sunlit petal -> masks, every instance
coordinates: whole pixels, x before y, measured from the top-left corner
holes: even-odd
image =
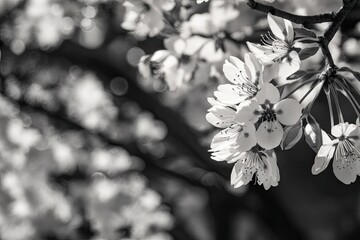
[[[258,141],[258,144],[265,149],[272,149],[278,147],[282,139],[283,135],[283,128],[279,122],[275,121],[271,122],[265,121],[263,122],[262,122],[258,128],[256,133]]]
[[[272,84],[268,83],[264,83],[264,84],[260,90],[255,97],[258,103],[261,104],[268,102],[269,103],[277,103],[280,99],[280,94],[276,87]]]
[[[285,125],[293,125],[298,122],[302,114],[302,108],[300,104],[296,100],[292,99],[283,99],[274,106],[274,108],[276,112],[276,116],[279,122]]]

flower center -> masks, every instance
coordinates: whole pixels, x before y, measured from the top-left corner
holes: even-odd
[[[277,118],[276,113],[271,104],[264,104],[262,107],[263,109],[264,110],[258,113],[262,115],[261,116],[260,121],[262,122],[266,121],[268,122],[272,122],[277,121]]]
[[[272,45],[273,49],[279,52],[288,52],[289,48],[290,48],[288,43],[284,41],[278,40],[274,40],[272,43]]]
[[[360,159],[360,154],[359,150],[355,147],[355,143],[351,140],[345,137],[346,136],[341,136],[339,139],[339,141],[338,145],[336,149],[335,156],[337,160],[340,160],[341,159],[343,164],[346,162],[353,162],[358,159]]]
[[[249,151],[245,156],[243,160],[244,165],[249,168],[255,167],[257,169],[262,168],[266,168],[266,166],[263,160],[261,159],[266,155],[259,151],[257,152]]]
[[[276,58],[275,56],[273,61],[276,62],[281,60],[288,54],[291,49],[291,47],[289,43],[285,41],[281,40],[278,39],[274,37],[269,33],[265,35],[262,35],[261,42],[266,46],[271,49],[273,55],[278,55]]]
[[[191,58],[191,56],[184,54],[182,54],[179,59],[179,62],[183,64],[188,64],[190,62]]]
[[[164,73],[161,70],[162,64],[160,62],[150,61],[150,70],[152,75],[157,78],[163,78]]]
[[[150,4],[149,4],[145,2],[143,4],[143,10],[144,12],[148,12],[152,9],[151,8]]]

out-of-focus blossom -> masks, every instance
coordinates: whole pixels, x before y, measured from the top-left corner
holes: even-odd
[[[74,30],[74,21],[69,17],[65,16],[63,6],[55,1],[51,0],[32,0],[27,2],[23,13],[19,11],[14,20],[14,26],[6,25],[2,28],[4,38],[9,41],[12,51],[18,54],[22,53],[25,49],[25,45],[34,44],[44,49],[47,49],[59,45],[63,39],[71,35]]]
[[[85,202],[85,208],[88,216],[91,221],[96,234],[95,239],[117,239],[121,238],[138,239],[146,239],[159,234],[167,237],[164,239],[169,239],[169,236],[164,232],[172,227],[173,221],[171,216],[166,209],[161,206],[160,196],[153,191],[147,188],[143,178],[134,175],[127,178],[115,179],[111,180],[109,179],[95,178],[90,186],[86,188],[76,188],[75,191],[82,197]]]
[[[169,11],[173,9],[175,5],[175,0],[125,0],[123,6],[127,9],[124,18],[121,27],[127,30],[132,31],[135,36],[142,37],[148,36],[153,37],[159,34],[165,26],[163,11]]]
[[[135,136],[139,139],[154,141],[159,141],[163,140],[166,136],[167,134],[167,130],[166,125],[162,122],[158,120],[155,120],[153,116],[149,113],[141,113],[136,119],[134,124],[134,128]]]
[[[47,235],[59,238],[74,238],[79,237],[76,233],[78,228],[82,225],[85,217],[90,220],[91,229],[95,231],[91,239],[117,239],[121,238],[140,239],[172,239],[166,231],[171,229],[173,225],[173,220],[168,210],[161,202],[161,196],[146,186],[146,179],[140,174],[126,173],[131,170],[135,170],[132,157],[123,149],[118,148],[98,147],[91,152],[84,149],[84,141],[90,141],[71,132],[61,134],[61,138],[53,128],[44,128],[41,132],[26,126],[19,118],[16,111],[0,97],[0,121],[2,128],[0,128],[0,171],[2,178],[0,185],[0,227],[1,237],[6,240],[44,239]],[[82,174],[92,177],[92,181],[66,181],[53,179],[58,174],[67,174],[76,168],[84,172],[76,177],[85,178]],[[68,191],[66,196],[58,184],[64,185]],[[21,155],[22,162],[16,160],[16,155]]]
[[[215,62],[222,61],[229,53],[229,49],[236,49],[236,47],[232,46],[232,42],[226,39],[228,24],[237,18],[239,14],[234,2],[230,2],[226,0],[219,0],[210,2],[209,13],[194,14],[188,21],[187,26],[192,34],[194,36],[189,39],[189,43],[194,47],[194,51],[199,52],[199,57],[209,62]],[[201,45],[201,48],[197,47]]]
[[[200,4],[204,2],[208,2],[210,0],[196,0],[197,4]]]
[[[144,56],[140,59],[139,66],[139,70],[144,78],[156,78],[164,80],[169,88],[169,90],[174,90],[182,86],[186,82],[192,79],[192,77],[197,65],[197,56],[193,55],[194,56],[188,55],[186,51],[189,44],[192,44],[187,41],[177,36],[166,39],[164,43],[167,50],[161,50],[157,51],[153,54]]]
[[[117,111],[111,100],[110,95],[105,92],[104,88],[94,74],[90,73],[70,73],[66,83],[60,90],[60,98],[67,108],[69,114],[72,115],[79,120],[86,126],[92,128],[103,128],[109,124],[117,115]]]
[[[312,174],[318,174],[324,170],[328,165],[331,159],[333,159],[333,171],[335,175],[339,180],[345,184],[349,184],[355,182],[356,178],[360,173],[360,128],[354,124],[350,124],[346,122],[347,123],[340,123],[332,127],[331,131],[332,139],[325,133],[323,133],[323,145],[317,154],[312,170]]]
[[[91,171],[107,173],[110,176],[127,171],[131,169],[133,160],[129,154],[125,150],[121,149],[114,148],[112,149],[95,149],[91,154],[91,165],[90,167]]]

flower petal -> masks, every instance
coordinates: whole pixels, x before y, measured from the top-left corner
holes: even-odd
[[[235,189],[236,188],[240,187],[247,184],[251,181],[254,174],[256,170],[254,166],[252,165],[248,166],[242,163],[240,160],[236,162],[233,168],[231,175],[231,185],[233,185]]]
[[[230,148],[227,146],[231,146],[235,144],[238,136],[239,135],[239,131],[243,129],[243,127],[241,125],[237,124],[236,125],[232,125],[222,130],[213,137],[211,144],[211,150],[212,152],[221,150],[225,148]]]
[[[216,45],[216,41],[215,40],[211,40],[207,42],[200,48],[199,55],[200,58],[208,62],[212,63],[216,63],[222,61],[223,61],[225,54],[222,49],[217,47]]]
[[[272,47],[262,45],[258,44],[250,43],[252,42],[247,42],[247,45],[250,51],[255,54],[256,57],[264,64],[270,64],[274,63],[274,60],[278,58],[278,55],[274,54],[273,53]]]
[[[226,59],[224,64],[223,67],[223,71],[226,78],[231,82],[238,85],[242,84],[245,80],[247,78],[245,69],[244,64],[240,59],[231,56],[227,59]]]
[[[300,118],[302,114],[302,108],[300,104],[296,100],[292,99],[283,99],[274,106],[274,108],[276,112],[276,116],[279,122],[285,125],[293,125],[297,123]]]
[[[175,37],[171,37],[164,40],[164,44],[166,48],[167,49],[173,54],[179,57],[182,55],[185,50],[186,46],[186,44],[185,40],[177,36],[173,36]]]
[[[192,16],[189,21],[189,25],[191,29],[192,33],[199,34],[206,36],[210,36],[216,33],[219,29],[214,25],[212,17],[209,13],[204,13],[200,14],[199,13],[192,15]]]
[[[244,152],[248,151],[253,147],[255,146],[257,142],[256,137],[256,130],[254,124],[250,122],[247,122],[242,125],[242,129],[240,130],[237,138],[238,150]]]
[[[345,157],[336,158],[335,156],[333,163],[333,171],[335,175],[339,180],[345,184],[349,184],[355,182],[357,175],[359,162],[358,164],[359,159],[354,159],[350,157],[347,158],[349,159],[344,159]],[[336,151],[339,151],[338,147]],[[337,154],[335,153],[335,155],[339,155]]]
[[[275,147],[279,146],[283,136],[283,128],[279,122],[275,121],[271,122],[266,121],[262,122],[258,128],[256,133],[258,144],[265,149],[269,150],[270,149],[277,148]]]
[[[156,4],[157,2],[158,7],[162,9],[164,11],[170,11],[175,7],[176,3],[174,0],[155,0],[157,1],[152,1]]]
[[[255,97],[256,101],[257,99],[258,104],[263,104],[267,102],[272,103],[277,103],[280,99],[280,94],[278,90],[273,84],[269,83],[264,83],[264,84],[260,90]]]
[[[336,147],[332,145],[323,145],[320,149],[315,159],[314,163],[312,167],[312,174],[315,175],[316,175],[322,172],[328,165],[330,161],[333,157],[335,150]]]
[[[294,38],[294,30],[292,22],[291,22],[288,20],[285,19],[283,20],[284,22],[286,33],[286,40],[290,45],[293,42]]]
[[[287,77],[298,71],[300,68],[300,64],[301,62],[297,52],[293,50],[293,51],[290,52],[288,56],[283,59],[279,66],[279,77]]]
[[[249,121],[253,123],[256,123],[258,120],[260,116],[260,115],[258,112],[259,105],[258,104],[255,100],[247,100],[245,101],[240,103],[237,109],[235,116],[234,121],[240,123],[244,123]]]
[[[257,177],[257,181],[259,185],[263,185],[265,190],[267,190],[272,186],[277,186],[280,178],[279,171],[276,160],[276,155],[274,154],[275,157],[270,156],[266,155],[262,156],[262,160],[264,163],[264,165],[260,165],[260,166],[257,171],[256,175]]]
[[[345,134],[347,127],[348,129],[349,124],[347,123],[340,123],[332,127],[331,132],[331,133],[334,137],[339,138],[343,135]]]
[[[349,124],[345,131],[344,135],[349,137],[358,138],[360,137],[360,131],[359,127],[354,124]]]
[[[285,41],[286,39],[286,30],[285,26],[284,19],[275,16],[269,13],[267,17],[269,25],[270,28],[273,34],[279,39]]]
[[[169,88],[170,92],[174,90],[181,85],[182,78],[179,74],[178,76],[177,68],[179,64],[179,63],[178,59],[174,56],[173,55],[169,55],[163,62],[162,69],[163,67],[164,77],[165,75],[164,79]]]
[[[223,84],[218,86],[218,91],[215,91],[214,94],[217,98],[217,100],[224,104],[233,105],[237,104],[243,101],[250,96],[246,95],[245,96],[239,87],[240,86],[229,84]]]
[[[234,117],[235,113],[235,110],[232,109],[227,107],[221,106],[216,106],[218,107],[213,107],[209,109],[209,113],[206,115],[206,119],[208,122],[216,127],[221,128],[229,127],[233,122]]]
[[[263,66],[256,57],[253,53],[247,53],[249,54],[245,54],[244,58],[245,62],[245,67],[247,75],[250,78],[251,82],[255,84],[255,86],[262,85],[263,81],[262,82],[263,74]]]

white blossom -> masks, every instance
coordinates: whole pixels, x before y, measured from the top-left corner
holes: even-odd
[[[188,41],[176,36],[167,39],[163,42],[167,50],[159,50],[154,53],[155,54],[143,56],[140,60],[138,67],[140,72],[144,78],[149,78],[154,77],[165,81],[170,91],[175,90],[180,87],[186,82],[190,81],[192,77],[197,65],[197,61],[196,56],[188,54],[187,51]]]
[[[331,131],[332,139],[325,133],[323,133],[323,144],[316,156],[314,164],[312,168],[312,173],[316,175],[323,171],[328,165],[331,159],[333,159],[333,170],[336,177],[343,183],[348,184],[355,182],[356,178],[360,173],[360,128],[354,124],[350,124],[346,122],[347,123],[340,123],[332,127]]]
[[[173,9],[175,5],[175,0],[125,0],[123,5],[126,9],[124,20],[120,26],[125,29],[133,32],[136,36],[141,37],[149,36],[153,37],[159,34],[165,26],[163,18],[163,11],[169,11]]]
[[[296,49],[304,47],[303,38],[295,39],[295,34],[293,24],[288,20],[278,17],[274,16],[269,13],[268,16],[268,20],[269,24],[272,34],[268,34],[262,37],[262,45],[249,42],[247,44],[250,50],[266,65],[271,65],[272,70],[274,73],[274,78],[279,77],[287,77],[299,70],[301,62],[298,53]],[[313,42],[307,45],[307,47],[313,47],[317,45]],[[314,41],[317,39],[311,39]]]
[[[256,134],[257,136],[257,141],[260,146],[266,149],[273,149],[279,145],[283,137],[284,131],[282,125],[293,125],[298,122],[302,114],[302,107],[295,99],[284,99],[280,100],[280,94],[276,87],[269,83],[265,83],[257,94],[254,99],[249,100],[242,102],[237,108],[235,119],[238,123],[250,121],[259,124]]]
[[[231,176],[231,184],[236,188],[240,187],[249,183],[252,179],[255,174],[256,176],[257,182],[260,186],[262,184],[267,191],[271,186],[277,186],[280,179],[279,170],[277,164],[277,160],[274,151],[265,151],[255,148],[247,152],[242,152],[239,156],[239,160],[235,164],[232,171]]]

